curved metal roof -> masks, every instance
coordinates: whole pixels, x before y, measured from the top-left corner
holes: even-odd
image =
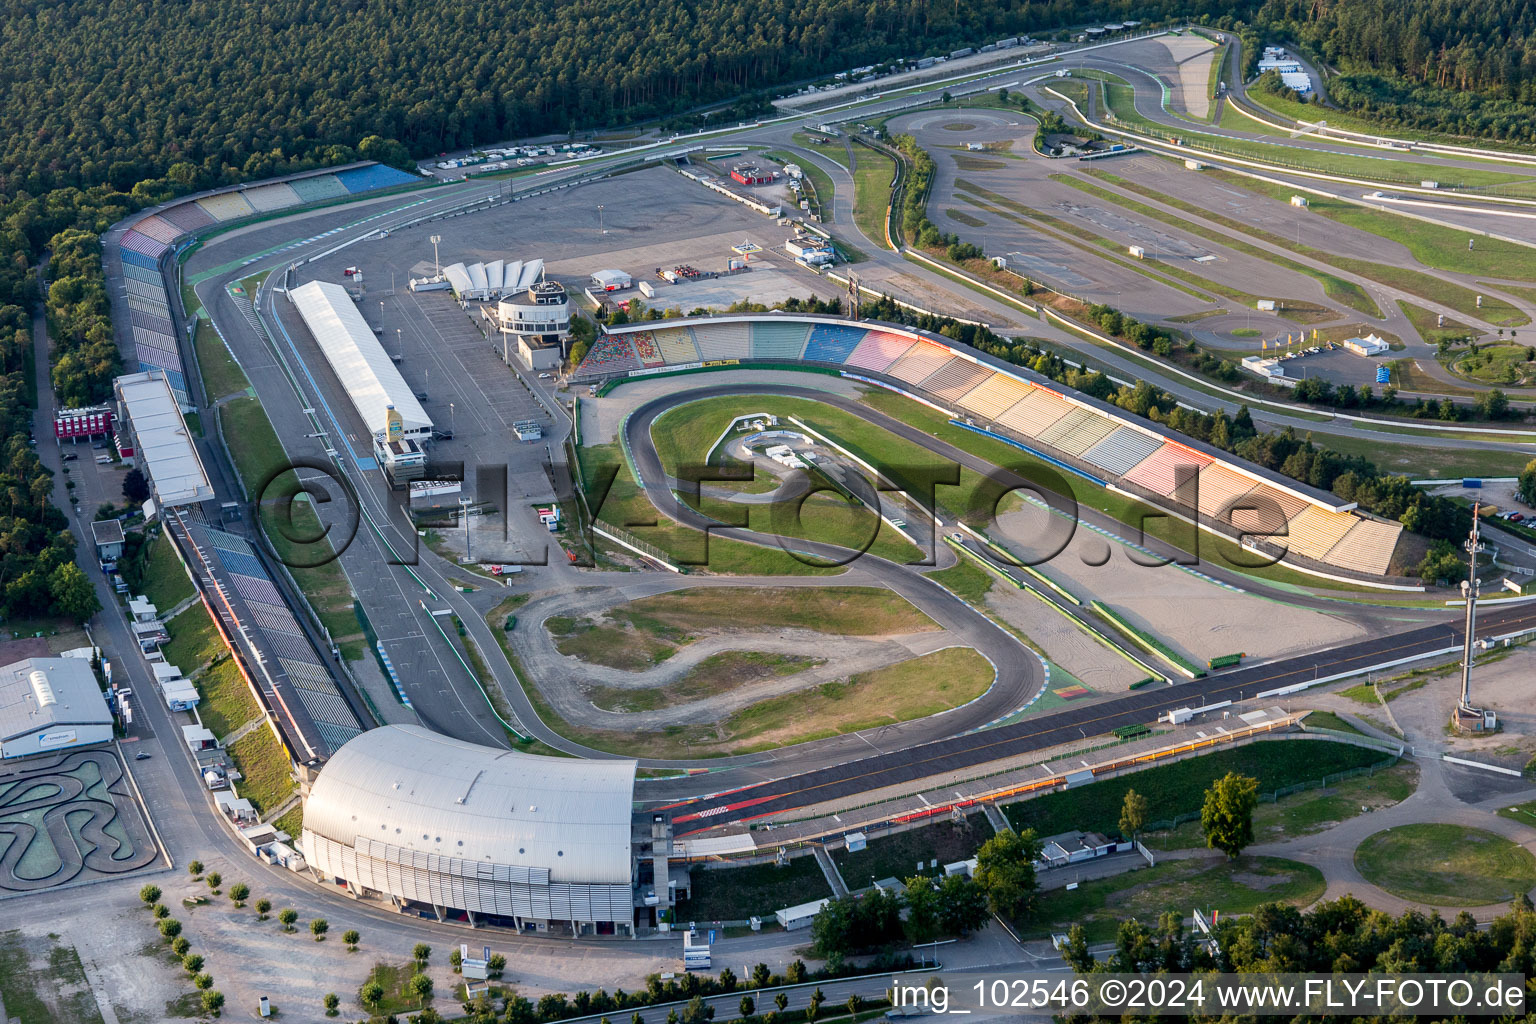
[[[359,836],[414,851],[479,862],[550,869],[550,882],[628,884],[631,878],[631,815],[636,762],[629,760],[582,760],[524,754],[460,741],[411,725],[391,725],[365,732],[344,744],[322,769],[305,804],[304,829],[351,847]]]

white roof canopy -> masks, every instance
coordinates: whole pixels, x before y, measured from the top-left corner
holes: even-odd
[[[136,454],[152,484],[155,497],[161,507],[172,507],[212,499],[214,494],[174,395],[162,371],[152,370],[116,378],[114,386],[126,413],[137,441]]]
[[[376,434],[386,429],[388,407],[392,405],[399,414],[406,432],[432,429],[431,420],[343,287],[330,282],[312,281],[289,291],[290,297],[336,375],[347,391],[355,409],[370,433]]]

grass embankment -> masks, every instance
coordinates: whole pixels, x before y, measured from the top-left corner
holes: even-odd
[[[832,858],[850,889],[860,889],[877,881],[893,877],[903,881],[914,875],[940,875],[944,864],[969,859],[994,832],[983,813],[973,813],[959,821],[945,820],[910,830],[887,835],[871,836],[865,850],[850,853],[845,848],[832,853]],[[937,860],[937,867],[928,866]]]
[[[1309,434],[1318,446],[1332,449],[1346,455],[1360,455],[1371,460],[1383,472],[1400,473],[1415,478],[1440,476],[1450,479],[1466,476],[1516,476],[1530,459],[1528,454],[1489,447],[1448,448],[1419,443],[1414,438],[1382,439],[1326,434],[1314,431]]]
[[[837,635],[872,636],[934,631],[939,626],[899,595],[878,587],[832,587],[806,588],[759,588],[707,587],[652,596],[612,607],[602,614],[603,621],[552,618],[545,623],[561,639],[556,643],[563,654],[616,668],[634,670],[661,661],[702,634],[719,630],[723,622],[765,630],[802,629]]]
[[[1413,762],[1403,762],[1374,775],[1351,778],[1325,788],[1306,790],[1257,807],[1254,813],[1255,842],[1276,842],[1317,833],[1366,812],[1394,805],[1407,798],[1416,789],[1419,773]],[[1143,836],[1147,845],[1156,850],[1174,850],[1206,847],[1199,821],[1190,821],[1173,829]]]
[[[754,915],[770,919],[776,910],[830,897],[832,892],[813,856],[802,856],[789,860],[785,865],[765,864],[710,870],[700,868],[692,871],[690,899],[677,905],[677,920],[705,922],[746,919]]]
[[[1006,806],[1003,811],[1014,828],[1033,828],[1041,837],[1077,829],[1116,835],[1125,792],[1132,788],[1147,798],[1149,823],[1167,822],[1181,815],[1198,814],[1205,788],[1231,770],[1259,779],[1261,793],[1323,778],[1327,775],[1380,763],[1387,756],[1378,751],[1325,741],[1304,740],[1298,741],[1260,741],[1150,768]]]
[[[854,221],[860,232],[869,240],[882,248],[892,249],[886,238],[886,216],[890,206],[891,194],[897,167],[892,158],[867,146],[859,146],[854,151]]]
[[[349,661],[363,657],[361,627],[354,612],[351,587],[339,562],[329,558],[331,546],[323,537],[321,520],[306,497],[284,505],[264,503],[260,511],[265,536],[286,565],[314,612]],[[288,458],[261,404],[254,398],[235,398],[219,408],[224,438],[245,485],[248,499],[257,497],[251,492],[288,463]],[[268,498],[281,494],[283,484],[293,477],[290,473],[277,479],[265,490]]]
[[[1434,906],[1478,906],[1508,901],[1536,886],[1536,857],[1521,846],[1492,832],[1455,825],[1422,823],[1399,826],[1370,836],[1355,851],[1355,866],[1368,881],[1397,896]]]
[[[1453,320],[1447,320],[1442,326],[1438,321],[1437,316],[1419,306],[1399,299],[1397,303],[1399,308],[1408,319],[1423,341],[1431,345],[1437,345],[1441,340],[1452,341],[1461,341],[1476,334],[1469,327]]]
[[[974,606],[982,606],[995,581],[995,577],[968,558],[959,558],[953,567],[924,574]]]
[[[204,726],[222,740],[242,726],[260,716],[262,712],[232,657],[226,657],[200,674],[193,681],[202,698],[197,710]]]
[[[180,668],[185,676],[192,673],[228,651],[210,615],[200,602],[189,607],[165,624],[171,640],[161,647],[166,663]]]
[[[699,700],[767,679],[794,675],[825,663],[824,659],[807,656],[779,654],[751,651],[725,651],[703,659],[684,676],[666,685],[641,688],[610,686],[591,686],[586,691],[592,703],[601,710],[617,712],[645,712]]]
[[[1295,121],[1314,122],[1325,119],[1329,126],[1340,130],[1363,133],[1377,139],[1388,138],[1429,142],[1446,145],[1466,146],[1490,150],[1508,149],[1514,152],[1528,152],[1525,148],[1515,144],[1507,144],[1495,139],[1473,136],[1463,136],[1396,126],[1383,126],[1356,114],[1333,108],[1321,109],[1315,105],[1284,98],[1255,88],[1246,94],[1249,102],[1262,109]],[[1497,157],[1482,157],[1490,162],[1497,162]],[[1384,150],[1373,148],[1373,152],[1380,153]],[[1323,136],[1330,141],[1342,141]]]
[[[849,158],[844,140],[805,132],[796,132],[791,137],[793,142],[839,164],[845,168],[849,168]]]
[[[234,785],[241,797],[248,799],[260,814],[265,815],[275,810],[297,792],[297,786],[291,775],[291,767],[288,756],[269,728],[258,726],[228,747],[228,753],[233,764],[244,778]]]
[[[142,592],[162,615],[196,593],[194,586],[178,557],[168,534],[162,530],[150,544],[144,565]]]
[[[245,392],[249,389],[249,382],[228,349],[208,321],[199,318],[194,339],[195,352],[202,377],[206,396],[210,404],[229,395]]]
[[[1503,326],[1520,326],[1530,321],[1517,308],[1499,300],[1485,297],[1482,307],[1477,306],[1477,293],[1463,286],[1417,270],[1343,256],[1334,252],[1295,242],[1269,231],[1249,225],[1102,170],[1086,171],[1099,179],[1219,225],[1231,231],[1278,246],[1336,268],[1444,305],[1472,318]],[[1194,225],[1180,217],[1139,204],[1105,190],[1103,197],[1175,226],[1217,237],[1222,243],[1241,250],[1247,244]],[[1341,285],[1359,292],[1370,307],[1350,301],[1343,292],[1328,294],[1371,316],[1380,316],[1373,301],[1357,285],[1340,280],[1335,290]],[[1312,276],[1322,278],[1331,276],[1250,246],[1259,257],[1280,265],[1288,264]]]
[[[1090,943],[1113,941],[1124,919],[1155,920],[1170,908],[1200,908],[1230,914],[1247,914],[1262,904],[1275,902],[1304,907],[1322,896],[1327,886],[1321,872],[1312,866],[1280,858],[1247,856],[1218,864],[1197,860],[1167,861],[1150,868],[1107,879],[1084,882],[1074,890],[1057,889],[1042,893],[1033,919],[1018,923],[1023,935],[1034,938],[1067,931],[1073,924],[1081,924]]]

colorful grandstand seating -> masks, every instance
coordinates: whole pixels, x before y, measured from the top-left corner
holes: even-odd
[[[1392,555],[1403,528],[1401,523],[1362,518],[1358,519],[1344,536],[1328,552],[1323,560],[1330,564],[1355,571],[1379,575],[1387,573],[1390,567]]]
[[[292,206],[300,205],[302,201],[292,187],[285,183],[275,183],[255,187],[245,190],[243,195],[255,210],[264,212],[282,209]]]
[[[995,372],[970,360],[955,357],[919,382],[918,387],[946,401],[955,402]]]
[[[132,229],[168,245],[174,243],[175,239],[182,233],[176,226],[155,215],[142,218],[134,224]]]
[[[1035,388],[1022,400],[997,419],[999,423],[1016,432],[1031,438],[1037,438],[1053,424],[1075,410],[1073,405],[1057,395],[1042,388]]]
[[[692,327],[694,340],[701,358],[705,360],[728,359],[744,359],[750,357],[750,334],[747,323],[708,323]]]
[[[1195,486],[1193,479],[1198,471],[1213,460],[1182,445],[1166,441],[1158,450],[1140,462],[1122,477],[1123,482],[1134,484],[1160,495],[1173,496],[1176,488],[1183,486],[1188,491],[1182,491],[1177,497],[1192,499]]]
[[[322,174],[290,180],[288,183],[305,203],[349,195],[349,191],[337,178],[334,174]]]
[[[636,356],[628,335],[622,334],[606,334],[598,337],[578,370],[578,374],[585,372],[600,373],[615,373],[641,368],[642,364]]]
[[[119,250],[124,266],[125,272],[133,268],[137,268],[158,276],[158,261],[141,253],[125,248],[120,248]]]
[[[1310,505],[1306,501],[1285,491],[1266,485],[1259,485],[1242,497],[1234,508],[1232,516],[1232,525],[1241,531],[1258,535],[1260,539],[1264,536],[1274,535],[1284,530],[1288,521]],[[1284,545],[1284,537],[1277,537],[1275,542]]]
[[[154,288],[162,287],[162,280],[156,262],[147,257],[129,250],[120,250],[124,254],[123,269],[125,280],[134,282]],[[130,262],[129,256],[135,257],[139,262]],[[148,262],[149,267],[141,265]]]
[[[938,345],[927,342],[920,342],[887,369],[886,374],[896,379],[915,385],[954,357],[948,350]]]
[[[843,363],[863,339],[868,331],[864,328],[833,324],[815,324],[810,333],[803,358],[807,360],[831,363]]]
[[[967,411],[987,420],[994,420],[1033,390],[1031,386],[1005,374],[997,373],[966,394],[958,404]]]
[[[167,318],[156,315],[152,313],[134,310],[130,310],[130,322],[132,326],[151,331],[157,331],[169,335],[175,330],[171,321]]]
[[[755,323],[751,325],[751,359],[796,360],[801,358],[809,332],[808,324],[802,323]]]
[[[875,372],[883,372],[916,343],[910,336],[898,335],[871,329],[845,360],[845,365],[852,368],[859,368]]]
[[[649,331],[632,332],[629,336],[638,357],[646,368],[650,368],[663,365],[665,360],[655,340],[653,333]]]
[[[382,164],[337,171],[334,176],[347,191],[353,194],[421,181],[420,177]]]
[[[1224,523],[1231,523],[1230,510],[1235,510],[1241,497],[1255,488],[1253,478],[1235,472],[1218,462],[1212,462],[1201,470],[1198,481],[1199,486],[1197,507],[1200,514]]]
[[[677,364],[697,361],[699,357],[691,332],[686,328],[663,328],[652,332],[663,357],[668,364]]]
[[[211,216],[194,202],[186,201],[161,211],[157,216],[175,225],[185,232],[193,231],[216,222]]]
[[[156,259],[170,248],[166,244],[131,229],[123,235],[120,243],[122,247],[136,251],[154,259]]]
[[[221,222],[235,220],[249,216],[255,212],[251,204],[238,191],[220,193],[195,200],[206,212]]]
[[[1288,536],[1283,540],[1276,538],[1277,542],[1284,544],[1291,553],[1321,562],[1329,552],[1350,530],[1360,520],[1346,513],[1333,512],[1314,505],[1308,505],[1288,521]]]
[[[1106,436],[1104,440],[1085,451],[1082,457],[1085,461],[1102,469],[1111,476],[1121,476],[1159,448],[1162,443],[1160,439],[1141,430],[1128,426],[1121,426]]]
[[[1105,416],[1087,409],[1078,409],[1064,416],[1048,427],[1038,435],[1039,442],[1074,456],[1079,456],[1095,445],[1115,429],[1116,424]]]

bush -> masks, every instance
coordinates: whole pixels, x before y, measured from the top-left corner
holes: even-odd
[[[337,1016],[340,999],[336,993],[327,993],[323,998],[323,1004],[325,1008],[327,1016]]]
[[[156,904],[152,909],[153,916],[157,919],[165,919],[170,915],[170,911],[169,907],[163,904]]]
[[[205,1011],[214,1016],[219,1016],[225,1001],[223,994],[212,990],[203,991],[201,1002]]]
[[[193,979],[194,985],[201,990],[207,990],[211,988],[213,980],[210,974],[204,973],[199,973]]]
[[[166,917],[159,922],[159,931],[162,936],[168,940],[174,940],[180,933],[182,929],[181,923],[177,919]]]
[[[190,948],[190,941],[184,936],[179,936],[171,943],[171,950],[178,958],[186,955]]]
[[[196,975],[201,971],[205,961],[203,956],[195,953],[187,953],[182,959],[182,966],[189,975]]]

